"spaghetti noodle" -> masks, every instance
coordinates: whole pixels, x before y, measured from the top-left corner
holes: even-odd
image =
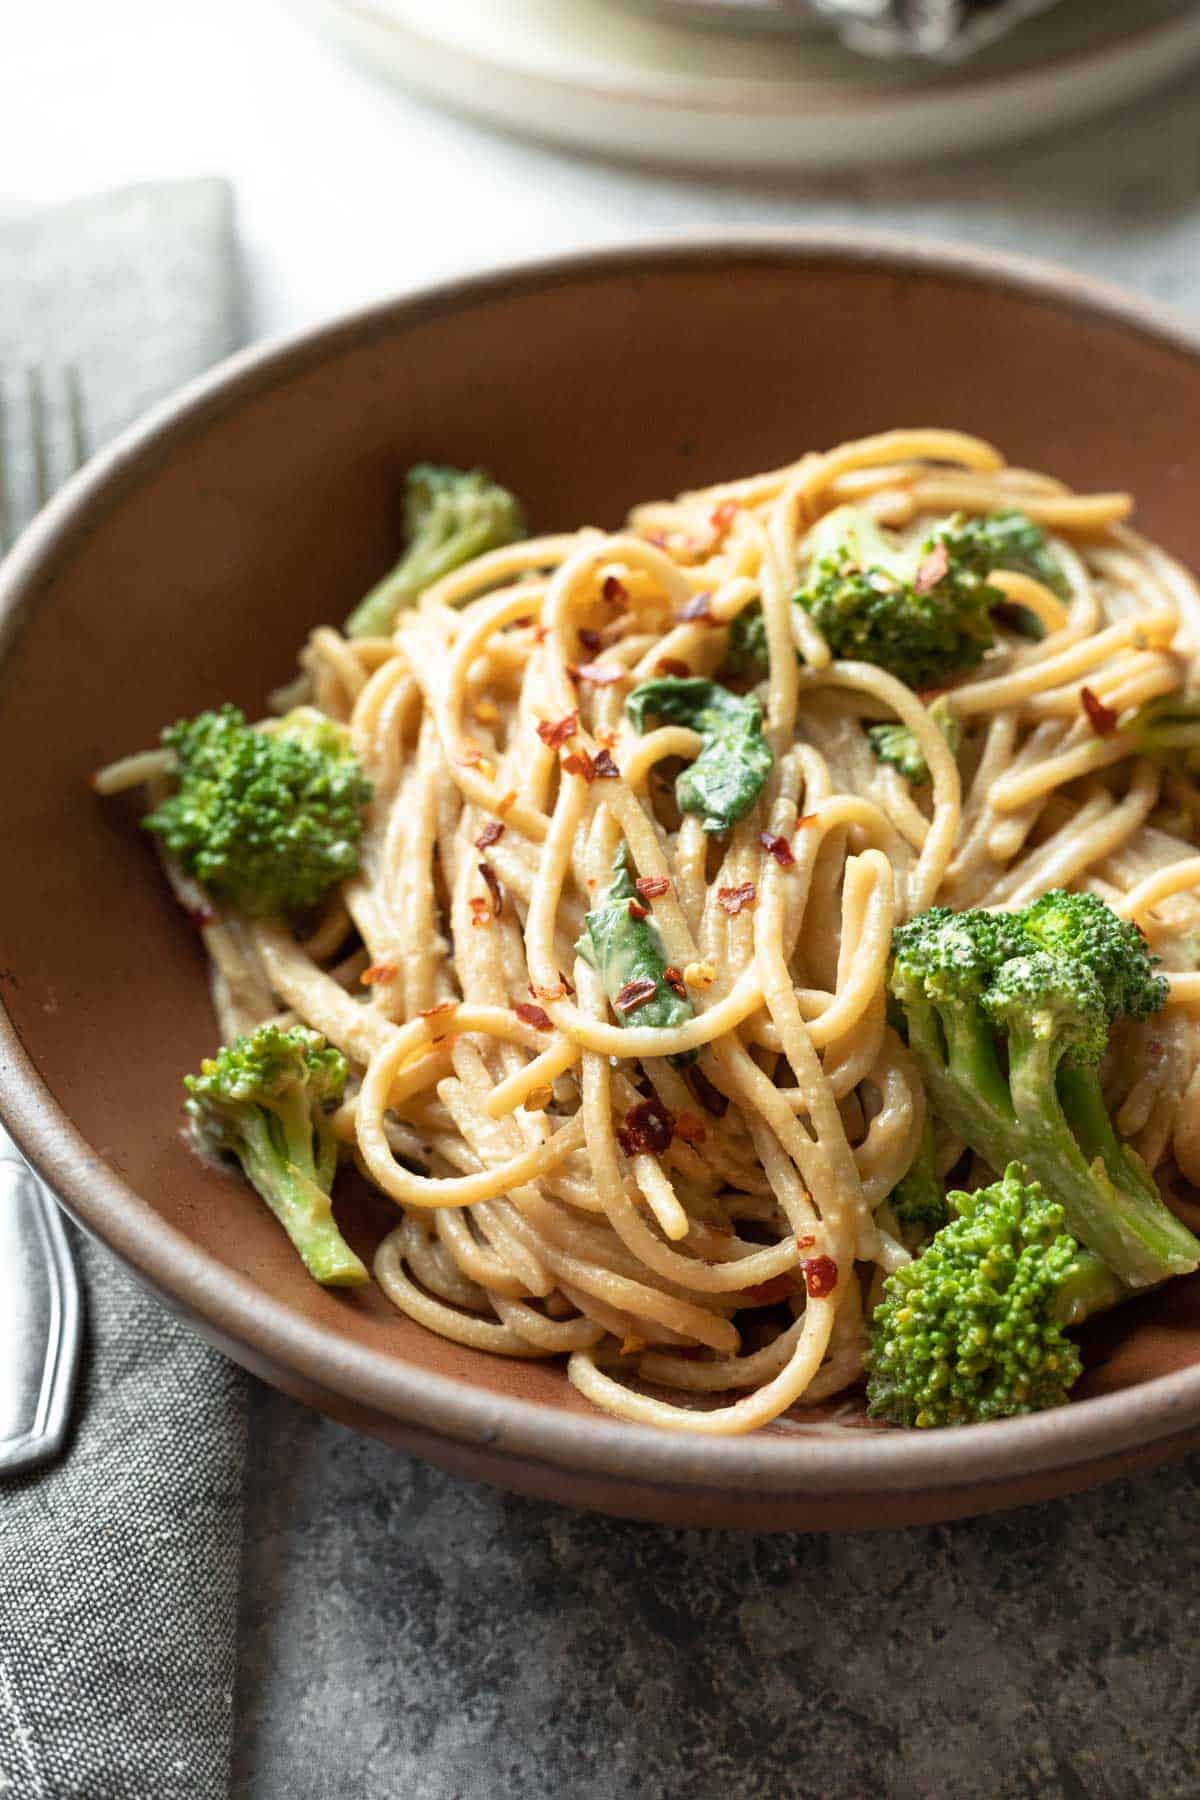
[[[278,919],[250,921],[200,896],[217,1012],[226,1037],[278,1016],[313,1026],[344,1052],[356,1074],[334,1127],[365,1176],[396,1203],[400,1218],[375,1257],[375,1277],[393,1305],[430,1330],[495,1355],[567,1358],[571,1382],[597,1406],[627,1419],[710,1434],[743,1432],[852,1386],[862,1371],[865,1316],[884,1276],[908,1260],[887,1198],[914,1160],[926,1110],[919,1072],[887,1016],[886,981],[892,927],[929,906],[1017,908],[1052,886],[1091,889],[1145,929],[1172,984],[1166,1012],[1125,1034],[1105,1078],[1119,1125],[1177,1202],[1200,1177],[1200,860],[1193,852],[1200,786],[1139,754],[1128,712],[1184,686],[1200,646],[1200,599],[1189,575],[1128,527],[1125,495],[1078,495],[959,433],[891,431],[767,473],[635,509],[625,530],[541,537],[486,554],[431,585],[388,637],[349,639],[322,627],[302,654],[307,697],[341,723],[374,787],[358,873],[339,887],[305,937]],[[992,574],[1003,599],[1037,618],[1040,639],[1000,627],[993,651],[948,691],[960,738],[955,752],[922,693],[870,662],[836,661],[810,614],[791,602],[810,529],[845,504],[914,540],[947,510],[980,517],[1015,508],[1043,528],[1065,577],[1065,598],[1018,570]],[[635,685],[662,676],[711,678],[725,666],[733,621],[761,605],[768,669],[755,685],[771,770],[749,811],[721,833],[677,807],[672,774],[701,751],[698,731],[667,722],[638,733],[623,704]],[[607,989],[586,934],[623,855],[631,910],[658,933],[678,1019],[656,1025]],[[889,719],[908,727],[930,779],[915,787],[871,753],[868,728]],[[165,780],[154,755],[114,766],[100,785]]]

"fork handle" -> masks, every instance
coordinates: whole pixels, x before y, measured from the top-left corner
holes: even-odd
[[[75,1263],[59,1209],[45,1185],[19,1159],[0,1153],[0,1474],[11,1474],[47,1462],[61,1453],[68,1431],[82,1336],[82,1298]]]

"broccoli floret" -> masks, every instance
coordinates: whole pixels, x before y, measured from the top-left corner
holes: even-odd
[[[407,474],[405,502],[405,550],[399,562],[364,598],[345,623],[344,631],[349,637],[382,636],[393,630],[398,613],[413,604],[427,587],[460,566],[490,550],[502,547],[526,535],[522,510],[516,498],[481,469],[466,471],[423,463],[414,466]]]
[[[1053,891],[1036,900],[1020,914],[1025,930],[1053,955],[1083,963],[1101,985],[1110,1022],[1121,1015],[1140,1021],[1152,1016],[1164,1006],[1169,988],[1165,978],[1154,973],[1154,961],[1147,952],[1145,938],[1136,925],[1120,917],[1096,895]]]
[[[961,557],[957,552],[955,519],[938,526],[916,551],[854,509],[845,506],[825,516],[810,535],[811,562],[806,584],[794,598],[810,615],[837,659],[865,661],[881,667],[917,689],[977,665],[994,642],[989,608],[1004,601],[1003,593],[989,586],[974,557]]]
[[[228,705],[168,728],[161,739],[177,758],[177,788],[143,823],[192,876],[244,914],[259,915],[302,909],[315,903],[334,884],[357,869],[363,810],[373,791],[349,747],[348,733],[309,707],[297,709],[270,732],[250,728],[240,710]]]
[[[951,1217],[916,1261],[897,1270],[884,1284],[882,1300],[871,1319],[868,1358],[868,1403],[871,1416],[919,1429],[983,1422],[1064,1404],[1082,1369],[1079,1351],[1064,1330],[1121,1298],[1122,1286],[1098,1256],[1082,1247],[1067,1229],[1065,1209],[1016,1163],[994,1185],[973,1193],[955,1192],[948,1196]]]
[[[338,1158],[337,1144],[324,1111],[326,1103],[341,1099],[347,1076],[346,1059],[319,1034],[302,1026],[286,1030],[269,1023],[227,1045],[184,1081],[193,1137],[199,1149],[235,1155],[248,1178],[282,1224],[310,1274],[323,1285],[357,1286],[369,1280],[366,1268],[343,1239],[332,1214],[330,1194]]]
[[[1070,586],[1060,562],[1049,547],[1042,528],[1020,511],[1010,510],[994,514],[967,518],[960,516],[950,523],[947,541],[954,555],[983,578],[997,571],[1009,571],[1026,575],[1038,581],[1063,601],[1070,598]]]
[[[1151,1176],[1134,1152],[1116,1137],[1101,1094],[1097,1067],[1117,1016],[1146,1017],[1166,996],[1143,939],[1094,897],[1053,893],[1017,916],[933,909],[895,931],[889,986],[900,1007],[934,1113],[995,1170],[1019,1161],[1064,1209],[1068,1231],[1105,1261],[1131,1289],[1151,1285],[1200,1265],[1200,1242],[1168,1211]]]
[[[869,727],[867,734],[877,761],[893,767],[915,787],[927,785],[931,778],[925,757],[913,732],[898,720]],[[947,698],[943,696],[933,703],[929,710],[931,718],[939,728],[952,754],[957,754],[962,728]]]
[[[805,586],[792,598],[811,614],[835,657],[876,663],[917,689],[977,665],[994,641],[990,612],[1001,607],[1012,614],[1012,623],[1027,635],[1041,637],[1042,625],[1026,608],[1010,607],[1002,591],[990,585],[987,577],[1001,568],[1033,576],[1062,598],[1069,597],[1069,585],[1039,526],[1014,510],[972,519],[958,513],[939,523],[917,548],[905,542],[854,507],[843,506],[822,517],[808,538],[809,567]],[[761,608],[755,604],[738,614],[730,629],[725,664],[733,675],[757,677],[768,665],[768,652]]]

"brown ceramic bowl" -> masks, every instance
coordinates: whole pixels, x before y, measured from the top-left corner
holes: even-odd
[[[228,696],[254,710],[317,620],[341,618],[395,550],[399,472],[416,457],[487,463],[526,499],[537,527],[618,522],[631,501],[757,467],[892,424],[939,423],[987,434],[1017,462],[1048,468],[1083,487],[1131,486],[1147,530],[1200,565],[1200,339],[1133,300],[1053,272],[943,248],[861,238],[775,237],[649,247],[507,271],[382,305],[280,346],[238,357],[99,456],[33,527],[0,575],[0,999],[0,1095],[7,1124],[74,1216],[225,1352],[303,1401],[451,1469],[568,1503],[674,1522],[832,1528],[923,1522],[1053,1496],[1151,1464],[1200,1442],[1200,1293],[1184,1281],[1118,1315],[1093,1342],[1084,1398],[1055,1414],[931,1435],[852,1430],[816,1435],[791,1424],[732,1441],[660,1434],[599,1416],[574,1395],[559,1367],[494,1360],[444,1342],[394,1314],[381,1297],[326,1293],[310,1283],[267,1211],[191,1156],[179,1133],[180,1078],[215,1042],[200,951],[127,807],[97,802],[86,779],[100,762],[153,741],[162,723]],[[366,1251],[388,1223],[377,1197],[347,1195],[351,1236]]]

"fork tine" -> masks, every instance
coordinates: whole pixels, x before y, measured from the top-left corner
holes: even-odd
[[[49,465],[45,391],[41,370],[38,365],[30,365],[26,372],[29,413],[34,465],[34,505],[38,510],[47,502],[53,490]]]
[[[69,425],[69,437],[72,472],[80,468],[87,459],[87,424],[82,391],[78,370],[75,364],[69,363],[64,368],[64,383]]]
[[[48,503],[59,484],[81,467],[88,455],[88,424],[82,384],[77,367],[70,363],[47,365],[31,362],[23,366],[0,368],[0,556],[6,552],[35,513]]]

